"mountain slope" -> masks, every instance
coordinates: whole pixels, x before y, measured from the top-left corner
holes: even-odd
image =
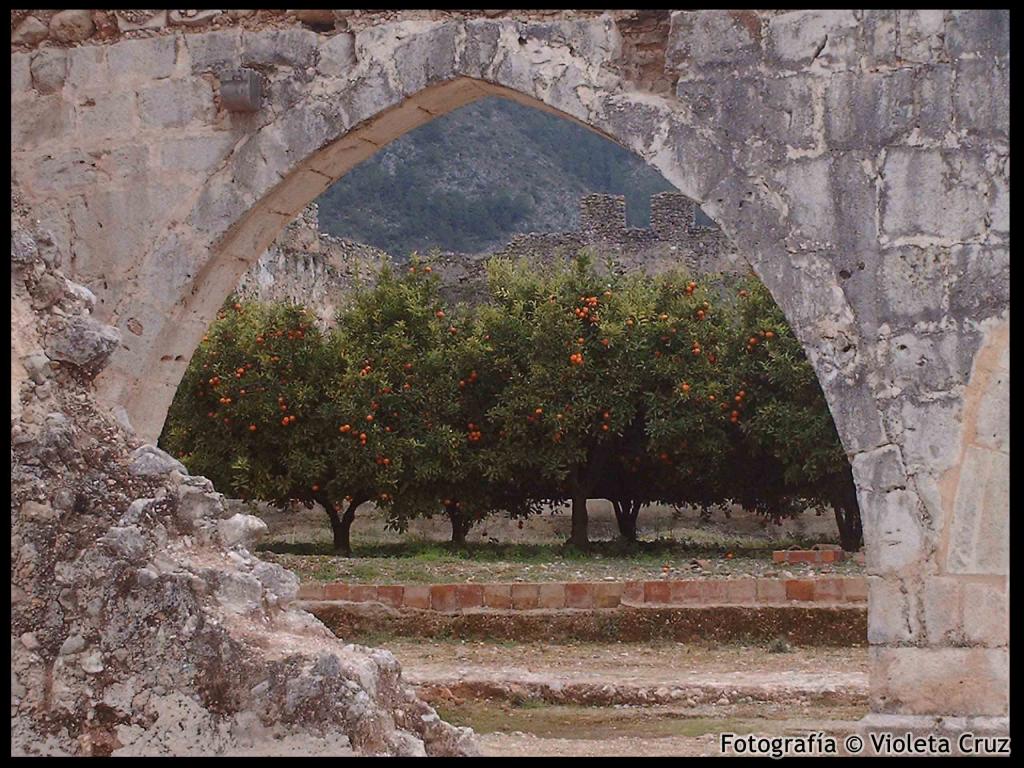
[[[465,106],[403,136],[342,178],[319,198],[321,230],[382,248],[401,259],[413,250],[426,251],[432,247],[475,254],[503,244],[516,232],[567,230],[575,227],[578,220],[577,199],[590,191],[626,195],[627,218],[631,226],[647,226],[650,194],[674,188],[655,170],[627,150],[572,122],[495,96]]]

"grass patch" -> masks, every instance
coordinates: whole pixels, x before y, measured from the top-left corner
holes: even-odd
[[[719,717],[693,716],[679,711],[656,707],[624,708],[565,705],[551,705],[533,701],[515,706],[484,701],[473,701],[455,705],[436,705],[439,716],[448,722],[469,727],[482,734],[498,732],[508,733],[518,731],[532,734],[540,738],[554,738],[600,740],[622,737],[642,738],[691,737],[728,732],[741,734],[770,732],[779,729],[779,720],[726,716]]]
[[[403,542],[353,545],[353,556],[360,559],[391,558],[417,560],[423,563],[462,562],[512,562],[534,564],[557,562],[584,562],[608,559],[660,565],[667,558],[720,558],[731,552],[735,557],[769,559],[773,550],[790,546],[795,542],[758,542],[741,539],[704,543],[686,539],[662,539],[624,543],[617,540],[592,542],[588,549],[583,550],[561,544],[538,544],[475,542],[459,546],[449,543],[411,539]],[[257,550],[278,554],[336,556],[329,541],[301,542],[269,541],[257,546]]]

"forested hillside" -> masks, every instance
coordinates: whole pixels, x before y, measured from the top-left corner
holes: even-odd
[[[500,245],[517,232],[566,230],[577,226],[579,197],[593,191],[627,196],[627,219],[631,226],[646,226],[649,218],[649,195],[673,188],[656,170],[622,147],[564,119],[499,98],[486,98],[435,120],[397,140],[337,182],[319,200],[321,230],[379,247],[402,260],[413,250],[426,251],[432,247],[468,253],[481,252]]]

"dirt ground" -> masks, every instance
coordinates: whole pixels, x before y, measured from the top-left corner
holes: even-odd
[[[395,654],[403,666],[403,673],[448,721],[475,728],[484,755],[647,756],[719,755],[719,734],[724,732],[787,735],[820,731],[841,737],[851,732],[867,710],[867,650],[860,648],[839,649],[801,648],[785,653],[769,653],[759,647],[682,645],[673,643],[548,645],[540,643],[481,643],[450,641],[381,640],[380,644]],[[599,706],[588,703],[588,692],[610,690],[618,702]]]
[[[800,541],[836,543],[839,537],[832,514],[817,515],[814,510],[776,525],[735,505],[713,511],[709,520],[702,520],[698,508],[677,509],[661,505],[652,505],[641,510],[638,522],[638,532],[641,539],[648,540],[663,538],[692,541],[699,544],[731,544],[751,546],[768,542],[784,544]],[[517,523],[500,514],[495,514],[471,530],[466,540],[471,543],[493,541],[505,544],[543,544],[566,541],[570,530],[569,505],[562,505],[525,520],[521,530]],[[390,543],[413,539],[442,542],[450,540],[451,530],[447,519],[442,516],[413,520],[404,534],[388,530],[383,516],[371,502],[361,507],[352,528],[352,544],[357,550],[360,545]],[[254,512],[264,519],[270,529],[268,540],[286,543],[329,542],[331,537],[326,514],[319,508],[278,511],[268,505],[253,505]],[[591,540],[613,540],[618,534],[611,504],[604,500],[590,500],[588,506]]]
[[[269,526],[269,534],[260,545],[261,556],[293,570],[305,581],[345,580],[364,583],[447,583],[480,582],[639,580],[759,575],[789,577],[820,574],[855,575],[864,570],[851,559],[834,565],[793,565],[780,568],[771,562],[770,551],[799,543],[828,542],[835,538],[835,520],[808,513],[779,527],[734,507],[727,518],[722,510],[714,512],[710,520],[701,519],[698,510],[655,507],[641,511],[641,539],[654,545],[630,554],[593,552],[587,557],[563,556],[557,551],[569,532],[569,510],[560,507],[526,521],[521,530],[516,522],[496,515],[469,533],[471,553],[447,548],[450,529],[445,519],[416,520],[404,535],[387,530],[382,514],[371,507],[355,521],[352,531],[354,557],[344,558],[330,555],[330,529],[321,509],[281,511],[262,506],[256,510]],[[590,503],[592,541],[614,541],[618,533],[609,503],[596,500]],[[415,555],[394,549],[404,545],[416,549]]]

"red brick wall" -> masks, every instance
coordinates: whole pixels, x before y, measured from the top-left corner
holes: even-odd
[[[309,601],[379,602],[394,608],[413,608],[446,612],[487,609],[532,610],[613,608],[622,605],[763,605],[809,602],[840,604],[862,603],[867,601],[867,580],[861,576],[848,577],[700,579],[617,582],[559,582],[487,584],[383,585],[348,584],[343,582],[302,584],[298,598]]]

